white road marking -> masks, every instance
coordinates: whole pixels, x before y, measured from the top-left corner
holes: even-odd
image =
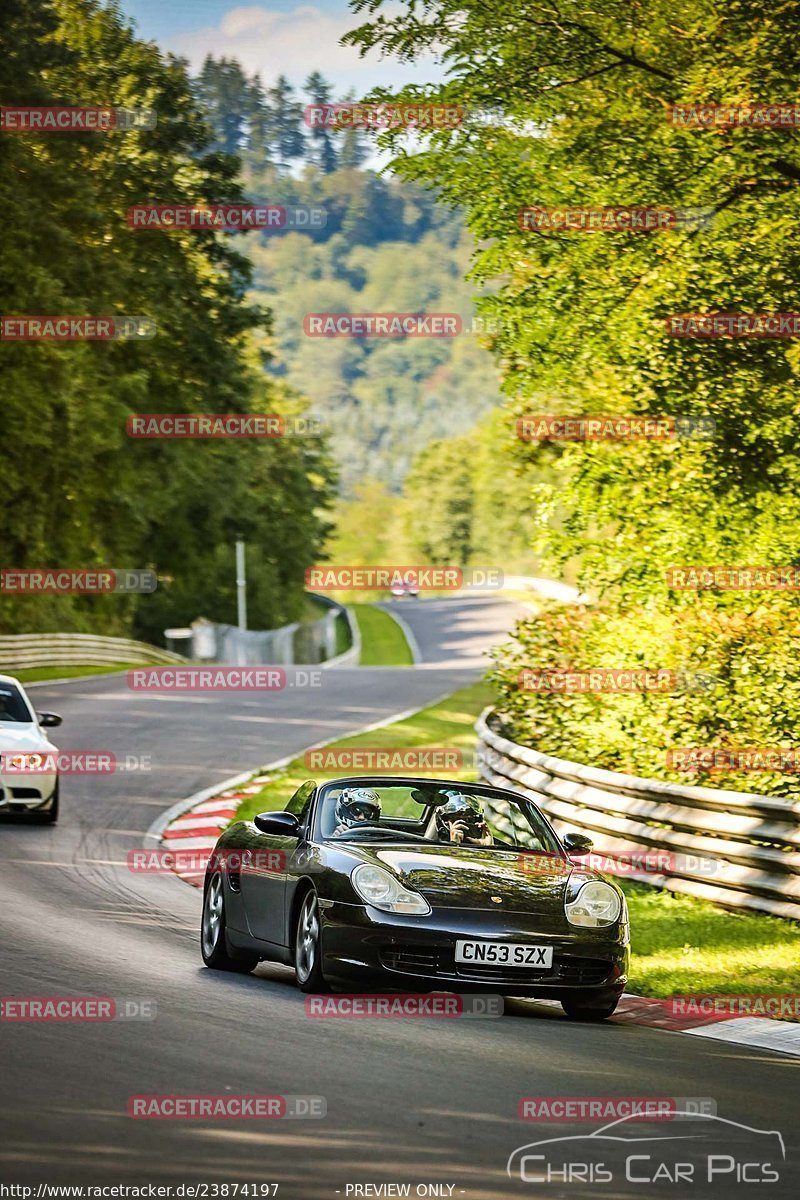
[[[795,1023],[760,1017],[739,1017],[682,1031],[688,1034],[749,1047],[757,1047],[800,1057],[800,1023]]]

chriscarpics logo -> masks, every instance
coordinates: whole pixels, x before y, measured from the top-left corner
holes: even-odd
[[[715,1185],[714,1196],[739,1185],[761,1185],[779,1182],[785,1162],[784,1138],[778,1131],[757,1129],[704,1112],[673,1112],[668,1123],[644,1120],[636,1112],[584,1134],[538,1140],[515,1149],[508,1159],[507,1172],[510,1177],[537,1188],[535,1195],[561,1195],[564,1185],[591,1184],[595,1195],[619,1196],[621,1186],[625,1195],[651,1196],[656,1185],[662,1185],[655,1194],[680,1198],[709,1195],[708,1184]]]

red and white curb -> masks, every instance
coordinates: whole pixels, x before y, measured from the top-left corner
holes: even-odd
[[[250,778],[250,785],[233,790],[223,790],[210,799],[199,801],[173,818],[166,826],[160,836],[159,850],[175,853],[174,873],[192,886],[202,887],[207,863],[222,831],[230,824],[243,800],[261,791],[262,787],[271,781],[272,776]]]
[[[761,1048],[800,1057],[800,1023],[784,1021],[764,1016],[731,1016],[720,1019],[719,1015],[689,1014],[673,1014],[668,1011],[669,1001],[625,994],[612,1020],[654,1027],[754,1048]]]

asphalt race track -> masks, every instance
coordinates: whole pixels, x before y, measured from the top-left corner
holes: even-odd
[[[323,686],[271,694],[221,693],[178,697],[128,692],[124,676],[35,688],[34,702],[64,715],[55,740],[62,749],[111,749],[119,756],[152,754],[152,770],[64,780],[61,823],[53,829],[3,821],[0,825],[1,992],[4,996],[83,995],[155,1000],[156,1020],[97,1023],[1,1023],[0,1182],[15,1184],[84,1184],[279,1183],[278,1197],[329,1198],[399,1193],[352,1189],[353,1185],[408,1184],[445,1186],[436,1194],[482,1200],[503,1196],[674,1196],[739,1195],[727,1182],[717,1190],[657,1185],[526,1184],[506,1177],[507,1156],[525,1142],[577,1132],[573,1125],[535,1126],[516,1117],[522,1096],[611,1095],[714,1098],[721,1118],[784,1134],[788,1159],[779,1184],[742,1188],[742,1195],[798,1196],[799,1124],[796,1059],[631,1025],[570,1023],[555,1008],[511,1000],[504,1018],[493,1020],[323,1020],[309,1018],[289,969],[263,966],[250,978],[206,971],[197,948],[201,895],[173,877],[131,874],[125,858],[161,810],[199,789],[307,746],[437,699],[478,675],[481,647],[499,636],[512,611],[499,601],[474,600],[400,603],[398,609],[416,634],[426,669],[346,669],[324,672]],[[324,1120],[135,1121],[126,1114],[132,1094],[226,1094],[322,1095],[328,1106]]]

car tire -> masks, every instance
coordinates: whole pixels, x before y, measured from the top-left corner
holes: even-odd
[[[617,1007],[620,997],[616,995],[609,996],[607,992],[574,996],[561,997],[560,1001],[563,1009],[568,1018],[572,1020],[589,1022],[605,1020],[613,1014]]]
[[[58,821],[59,813],[59,784],[57,780],[50,807],[46,810],[33,814],[36,824],[54,824]]]
[[[257,966],[260,960],[258,955],[241,951],[231,951],[227,937],[223,875],[219,871],[208,874],[205,880],[201,929],[201,952],[205,965],[212,969],[248,974]]]
[[[293,956],[298,988],[305,993],[329,993],[330,986],[325,979],[322,969],[320,909],[316,892],[312,887],[303,897],[294,932],[294,951]]]

